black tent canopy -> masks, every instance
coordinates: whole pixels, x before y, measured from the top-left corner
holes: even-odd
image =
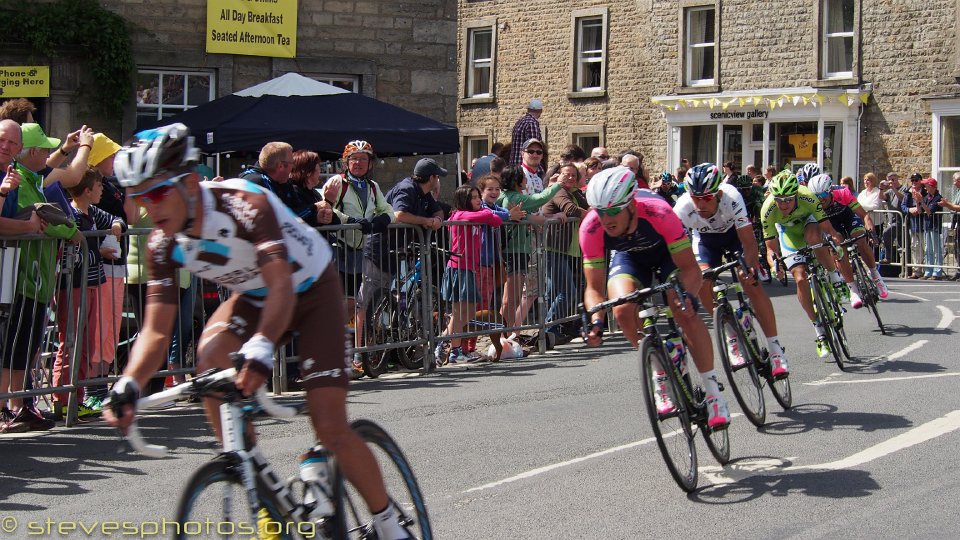
[[[459,150],[459,136],[456,128],[392,105],[293,73],[288,74],[198,106],[166,119],[161,123],[182,122],[190,128],[199,147],[206,153],[234,151],[259,151],[264,144],[271,141],[284,141],[297,148],[310,149],[329,156],[339,156],[348,141],[358,139],[369,141],[379,156],[425,155],[454,153]]]

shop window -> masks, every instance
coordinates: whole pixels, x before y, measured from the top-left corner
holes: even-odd
[[[577,92],[603,90],[605,86],[605,71],[604,67],[606,55],[605,44],[605,16],[595,16],[575,18],[575,40],[576,48],[575,57],[574,90]]]
[[[684,55],[685,67],[685,86],[714,86],[717,77],[716,46],[716,9],[712,6],[708,7],[695,7],[687,8],[685,12],[685,51]]]
[[[197,72],[142,69],[138,71],[136,99],[137,105],[137,129],[157,121],[171,116],[215,99],[214,74],[209,72]]]
[[[952,200],[956,190],[953,185],[953,175],[960,171],[960,115],[956,116],[939,116],[939,143],[937,164],[939,183],[939,188],[945,198]]]
[[[853,77],[854,47],[855,0],[822,0],[822,38],[821,45],[822,57],[821,62],[823,79],[847,79]]]
[[[355,93],[360,93],[360,77],[355,75],[319,75],[312,77],[317,81],[335,86],[342,89]]]
[[[690,164],[698,164],[706,162],[716,163],[717,151],[717,125],[701,125],[699,126],[689,126],[681,127],[681,142],[680,149],[681,153],[680,158],[689,160]]]
[[[492,93],[492,83],[494,31],[492,26],[473,28],[468,30],[468,54],[466,90],[466,97],[490,97]]]

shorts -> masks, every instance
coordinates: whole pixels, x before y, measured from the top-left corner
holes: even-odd
[[[39,351],[43,336],[47,319],[47,305],[21,295],[17,295],[13,303],[2,344],[3,369],[26,370]]]
[[[723,264],[723,257],[725,253],[734,253],[741,252],[743,248],[736,228],[732,227],[724,233],[701,233],[693,235],[693,248],[698,263],[702,269],[714,268]]]
[[[480,298],[475,271],[451,267],[447,266],[444,272],[441,290],[441,297],[445,302],[478,303]]]
[[[525,253],[513,253],[509,252],[504,254],[504,259],[507,276],[527,273],[529,254]]]
[[[659,282],[664,283],[677,268],[665,245],[661,243],[656,249],[643,251],[612,251],[611,256],[610,269],[608,273],[608,283],[615,279],[630,278],[641,288],[652,287],[654,274]]]
[[[527,271],[525,275],[523,296],[530,297],[538,297],[540,294],[540,282],[539,257],[533,256],[528,259]]]
[[[297,295],[294,310],[289,328],[276,345],[280,348],[296,334],[299,357],[299,369],[306,390],[324,387],[348,388],[349,374],[345,349],[345,323],[343,306],[343,295],[337,270],[333,265],[328,265],[327,269],[309,289]],[[244,342],[255,333],[261,313],[261,308],[254,304],[251,299],[240,294],[234,294],[217,308],[205,327],[201,341],[205,341],[222,332],[230,332]]]
[[[363,281],[357,297],[357,305],[361,308],[367,308],[372,300],[376,297],[378,293],[389,290],[394,277],[391,273],[384,271],[369,259],[364,259]]]
[[[830,217],[830,221],[833,228],[845,238],[850,238],[866,231],[864,222],[857,214],[849,210],[840,213],[834,216]]]

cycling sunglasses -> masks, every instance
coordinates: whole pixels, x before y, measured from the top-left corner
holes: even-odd
[[[610,217],[616,216],[622,211],[628,207],[628,204],[606,208],[595,208],[599,216]]]
[[[159,204],[167,198],[177,182],[184,177],[191,173],[185,173],[170,178],[162,182],[160,182],[143,191],[128,194],[137,203],[142,205],[144,201],[153,204]]]
[[[697,195],[691,194],[691,197],[694,199],[707,202],[712,201],[716,196],[717,195],[711,193],[709,194]]]
[[[817,199],[825,199],[831,196],[831,194],[828,190],[828,192],[818,193],[815,195],[819,198]]]
[[[775,202],[785,204],[791,202],[795,200],[795,196],[786,196],[778,197],[774,197]]]

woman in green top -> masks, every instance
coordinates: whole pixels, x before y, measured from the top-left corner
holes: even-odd
[[[507,277],[504,287],[504,293],[501,314],[507,327],[521,326],[525,314],[516,314],[521,301],[521,294],[530,256],[536,256],[531,250],[532,237],[529,225],[542,225],[545,221],[543,215],[538,212],[540,208],[549,202],[563,187],[558,181],[539,194],[531,195],[525,194],[526,184],[526,175],[520,167],[508,166],[501,175],[502,193],[497,203],[507,209],[519,205],[528,215],[520,224],[506,226],[506,241],[504,245],[504,255]]]

